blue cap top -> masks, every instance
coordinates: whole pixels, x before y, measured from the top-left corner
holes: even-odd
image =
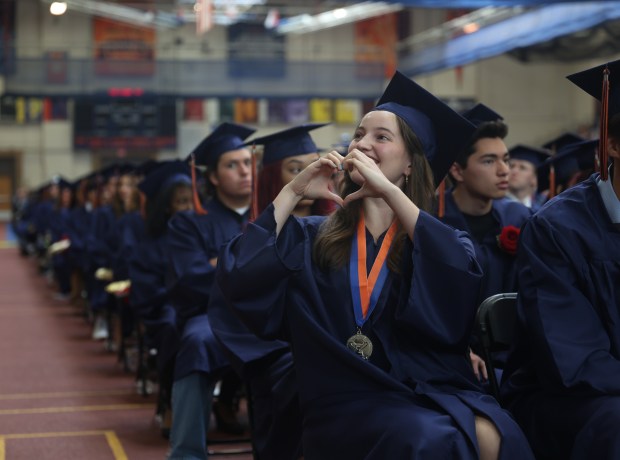
[[[173,184],[182,183],[191,185],[190,167],[186,162],[179,160],[169,160],[171,161],[161,162],[160,166],[150,172],[138,185],[138,189],[144,193],[148,199],[152,199],[156,198],[159,192],[165,190]]]
[[[310,131],[327,125],[329,123],[309,123],[286,129],[269,135],[254,139],[246,144],[255,144],[264,146],[263,157],[263,164],[270,164],[292,156],[301,155],[319,152],[318,148],[309,134]]]
[[[620,60],[615,61],[604,64],[573,74],[567,76],[566,78],[599,101],[602,101],[602,91],[603,73],[605,68],[609,68],[609,97],[608,116],[610,118],[620,112],[620,90],[618,84],[620,81]]]
[[[554,165],[556,180],[559,182],[564,182],[579,171],[594,171],[596,164],[596,156],[599,143],[598,139],[593,140],[587,140],[567,145],[560,149],[555,156],[548,160],[549,163]]]
[[[499,121],[503,120],[503,117],[482,103],[478,103],[472,108],[466,111],[461,115],[476,126],[478,126],[485,122],[490,122]]]
[[[201,165],[212,165],[217,162],[220,156],[227,152],[239,149],[245,147],[245,139],[255,132],[255,129],[232,123],[224,122],[219,125],[213,132],[200,142],[200,143],[193,151],[196,164]]]
[[[453,162],[469,143],[476,127],[452,109],[446,104],[401,73],[397,71],[389,83],[374,110],[383,110],[393,113],[403,119],[421,141],[425,155],[429,161],[434,174],[435,184],[438,185],[444,178]]]
[[[552,153],[548,150],[529,146],[527,145],[519,144],[509,149],[509,155],[511,159],[516,159],[530,162],[537,168],[550,158],[551,154]]]
[[[580,142],[586,139],[574,133],[566,132],[555,138],[545,143],[542,147],[551,150],[556,153],[562,148],[567,145]]]
[[[142,175],[146,176],[147,175],[154,170],[158,168],[161,164],[161,163],[156,160],[150,159],[143,162],[136,167],[136,173]]]

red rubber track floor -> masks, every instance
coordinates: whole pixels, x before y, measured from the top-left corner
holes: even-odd
[[[105,350],[103,343],[91,340],[91,328],[77,306],[55,300],[45,278],[38,274],[34,260],[20,256],[18,249],[4,240],[0,246],[0,460],[70,460],[142,460],[165,459],[169,442],[161,436],[159,426],[154,419],[156,395],[142,396],[136,391],[135,376],[124,371],[115,354]],[[221,451],[248,446],[232,444],[211,446]],[[246,454],[214,458],[252,459],[252,455]],[[0,223],[0,241],[7,234],[6,229]]]

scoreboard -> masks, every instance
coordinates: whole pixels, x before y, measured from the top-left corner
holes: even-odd
[[[134,150],[175,149],[177,141],[177,129],[176,98],[147,95],[112,96],[106,95],[102,96],[81,97],[75,99],[73,114],[73,134],[74,146],[75,150],[86,149],[92,150],[101,149],[122,148]]]

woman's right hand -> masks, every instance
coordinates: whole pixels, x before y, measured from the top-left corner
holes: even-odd
[[[317,199],[326,199],[331,200],[342,206],[344,201],[340,196],[332,191],[331,184],[333,183],[332,176],[335,173],[343,174],[341,167],[343,157],[334,150],[323,157],[309,165],[284,187],[273,202],[274,208],[274,215],[277,225],[276,233],[278,233],[286,220],[301,200],[306,199],[316,200]]]
[[[333,182],[332,177],[334,173],[345,174],[340,168],[343,158],[337,151],[332,151],[310,164],[302,171],[286,186],[299,200],[304,199],[309,199],[313,200],[320,199],[329,199],[342,206],[343,202],[341,197],[332,191],[331,186]]]

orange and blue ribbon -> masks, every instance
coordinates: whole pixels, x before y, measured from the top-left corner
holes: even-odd
[[[395,219],[391,224],[384,238],[368,277],[367,270],[366,229],[364,216],[362,211],[353,239],[350,261],[350,278],[353,306],[357,325],[360,329],[371,314],[377,303],[388,274],[386,259],[398,227]]]

